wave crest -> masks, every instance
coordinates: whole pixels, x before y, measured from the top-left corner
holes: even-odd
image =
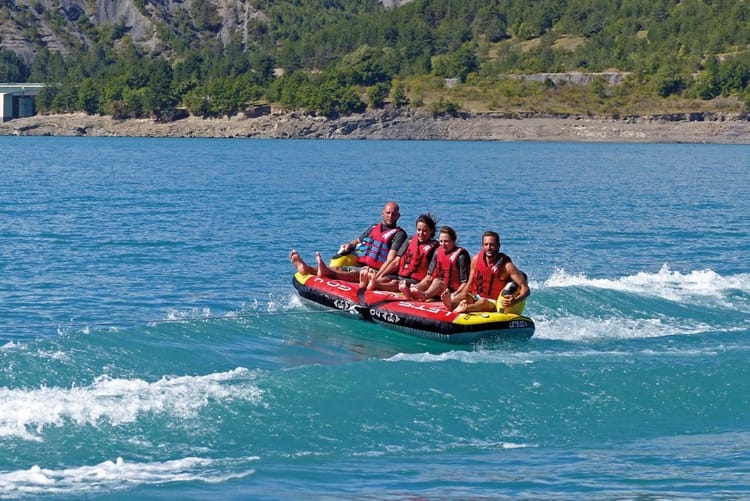
[[[62,426],[67,422],[73,422],[77,425],[88,425],[97,426],[107,422],[113,426],[133,422],[145,414],[166,414],[183,419],[196,416],[198,410],[216,402],[246,401],[256,405],[261,404],[263,391],[254,383],[255,375],[244,367],[229,371],[201,376],[164,377],[151,383],[141,379],[123,379],[100,376],[90,386],[65,388],[55,387],[43,387],[32,390],[0,388],[0,437],[14,436],[29,440],[41,441],[42,430],[48,426]]]

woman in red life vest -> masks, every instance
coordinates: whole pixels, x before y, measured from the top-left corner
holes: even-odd
[[[436,223],[434,218],[430,213],[419,215],[416,221],[416,233],[402,245],[393,259],[387,260],[383,266],[378,270],[368,267],[362,270],[360,277],[360,288],[365,288],[373,290],[399,291],[399,281],[407,281],[410,285],[418,282],[426,276],[431,261],[438,244],[434,237],[436,230]]]
[[[378,269],[389,259],[395,258],[398,250],[406,239],[406,232],[396,225],[400,216],[399,207],[395,202],[389,201],[385,205],[381,214],[383,222],[372,225],[359,237],[340,246],[339,255],[352,252],[356,255],[359,266],[366,265]],[[360,269],[329,268],[323,261],[319,252],[316,252],[317,268],[306,264],[296,250],[291,250],[290,255],[290,260],[300,274],[316,274],[322,277],[329,277],[339,280],[357,282],[360,277]]]
[[[419,282],[408,287],[400,285],[399,289],[407,299],[416,299],[422,301],[426,299],[441,296],[445,291],[449,294],[463,294],[469,279],[470,257],[466,250],[456,245],[457,235],[454,229],[448,226],[441,227],[438,241],[439,247],[435,254],[428,270],[428,275]]]
[[[499,251],[501,243],[498,233],[491,231],[485,231],[482,236],[482,251],[472,258],[471,265],[470,279],[464,295],[444,299],[444,303],[447,309],[452,309],[457,312],[499,311],[509,309],[525,300],[529,296],[530,292],[525,274],[516,267],[509,256]],[[509,282],[515,283],[518,287],[517,293],[499,296]]]

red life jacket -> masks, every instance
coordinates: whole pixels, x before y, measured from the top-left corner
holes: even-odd
[[[486,262],[483,252],[480,252],[477,257],[472,293],[490,299],[496,299],[502,290],[508,282],[508,280],[501,280],[500,277],[503,272],[503,268],[506,263],[511,262],[511,258],[503,253],[499,253],[499,259],[493,265],[489,266]]]
[[[459,271],[457,262],[460,255],[464,254],[469,257],[468,251],[458,246],[448,254],[445,253],[442,247],[437,250],[437,259],[436,266],[433,272],[433,277],[442,279],[451,291],[455,291],[461,285]]]
[[[396,233],[403,230],[399,227],[397,227],[383,231],[382,224],[375,224],[372,228],[369,234],[362,243],[361,254],[357,257],[360,264],[368,266],[375,269],[379,269],[385,262],[391,247],[390,243]]]
[[[417,280],[423,279],[427,274],[430,258],[433,250],[438,246],[438,242],[433,239],[421,244],[415,234],[412,238],[407,249],[399,263],[400,267],[398,275],[405,278],[411,278]]]

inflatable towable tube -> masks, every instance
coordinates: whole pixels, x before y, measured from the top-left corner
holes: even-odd
[[[332,257],[328,264],[328,268],[335,268],[352,269],[356,268],[360,266],[358,260],[357,254],[353,252],[349,253],[337,254]]]
[[[530,318],[514,313],[493,312],[457,313],[447,310],[440,301],[421,301],[407,300],[398,292],[360,290],[358,284],[324,277],[296,273],[293,278],[293,284],[300,297],[316,305],[356,315],[363,319],[373,321],[391,329],[419,337],[455,344],[468,344],[487,339],[527,340],[532,337],[535,329],[534,323]]]
[[[523,313],[526,303],[526,299],[514,304],[509,308],[503,308],[501,305],[502,296],[511,295],[516,295],[519,287],[513,282],[509,282],[500,293],[495,301],[498,313],[507,313],[519,315]],[[359,265],[356,250],[349,253],[340,253],[333,256],[328,264],[328,268],[340,268],[346,270],[358,269]]]

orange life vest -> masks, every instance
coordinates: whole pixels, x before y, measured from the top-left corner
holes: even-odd
[[[505,286],[509,281],[500,279],[503,272],[504,265],[511,261],[510,257],[503,253],[499,253],[499,258],[492,266],[488,265],[485,259],[484,253],[480,252],[477,256],[472,293],[490,299],[496,299]]]
[[[445,253],[442,247],[437,250],[437,257],[436,266],[433,272],[433,277],[442,279],[451,291],[455,291],[461,285],[458,264],[458,259],[461,255],[465,255],[469,258],[468,251],[458,246],[448,254]]]
[[[421,244],[415,234],[412,238],[405,253],[400,259],[400,263],[399,276],[419,280],[423,279],[427,274],[430,258],[433,250],[438,246],[438,242],[433,239]]]

